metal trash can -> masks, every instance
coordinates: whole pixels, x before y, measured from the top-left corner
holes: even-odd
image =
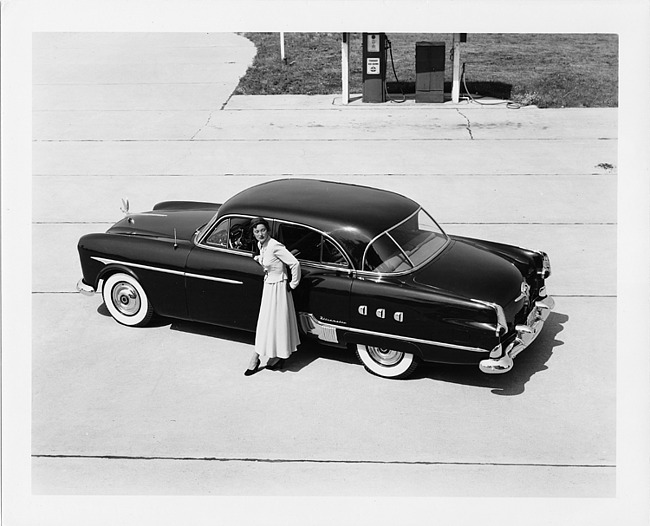
[[[445,42],[416,42],[416,103],[440,103],[444,102],[445,59],[446,59],[445,48]]]

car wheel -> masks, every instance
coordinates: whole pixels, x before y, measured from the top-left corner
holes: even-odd
[[[406,378],[411,375],[418,365],[418,360],[413,354],[400,351],[373,346],[358,344],[356,353],[364,367],[370,372],[376,375],[387,378],[398,379]]]
[[[104,302],[110,313],[115,320],[124,325],[131,326],[144,326],[151,320],[153,313],[153,308],[144,290],[138,281],[133,277],[127,274],[121,273],[117,273],[111,275],[104,283],[102,289],[102,294]]]

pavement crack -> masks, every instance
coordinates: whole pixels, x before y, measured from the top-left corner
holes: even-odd
[[[466,128],[469,134],[471,140],[475,140],[474,139],[471,127],[471,123],[468,117],[462,113],[459,109],[455,109],[466,121]]]
[[[210,112],[208,117],[207,120],[204,125],[199,128],[193,135],[190,139],[190,141],[194,140],[196,136],[208,126],[212,118],[212,117],[216,110],[214,110]]]
[[[420,465],[439,466],[443,465],[450,466],[493,466],[534,467],[585,468],[615,468],[617,464],[603,463],[575,463],[513,462],[447,461],[423,460],[414,460],[326,459],[274,458],[238,457],[198,457],[188,456],[184,457],[166,456],[102,455],[66,454],[31,454],[32,458],[63,459],[107,460],[182,461],[236,462],[270,463],[287,464],[341,464],[370,465]]]

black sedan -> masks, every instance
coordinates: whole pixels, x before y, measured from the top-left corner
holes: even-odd
[[[100,291],[110,313],[119,323],[133,327],[147,324],[154,313],[166,317],[202,322],[254,332],[263,286],[263,269],[253,260],[257,249],[249,224],[253,217],[262,216],[270,222],[272,236],[284,244],[301,262],[303,278],[293,295],[302,334],[329,344],[354,350],[368,371],[387,378],[406,378],[421,361],[458,364],[476,364],[485,374],[505,373],[513,368],[513,359],[536,338],[554,304],[544,285],[551,272],[549,258],[544,252],[447,234],[425,210],[414,201],[399,194],[363,186],[305,179],[286,179],[260,184],[239,193],[222,204],[180,201],[161,202],[148,212],[132,214],[124,201],[125,217],[104,233],[87,234],[79,240],[78,246],[83,276],[76,288],[88,295]]]

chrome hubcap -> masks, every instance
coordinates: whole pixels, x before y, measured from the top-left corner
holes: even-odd
[[[370,356],[374,361],[382,365],[387,366],[392,366],[397,364],[403,359],[404,353],[400,351],[393,350],[370,346],[368,346],[367,349]]]
[[[112,300],[113,304],[122,315],[131,316],[135,314],[140,310],[141,304],[140,296],[135,288],[130,284],[126,282],[117,282],[112,290]]]

